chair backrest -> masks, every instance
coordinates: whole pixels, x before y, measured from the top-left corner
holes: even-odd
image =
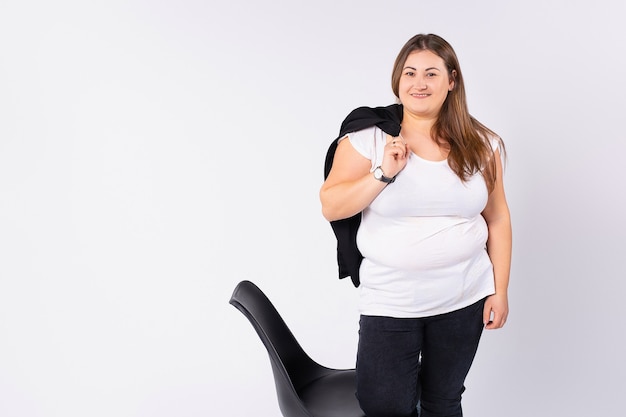
[[[275,381],[279,404],[284,416],[309,417],[312,415],[306,411],[298,395],[299,391],[310,382],[329,373],[329,369],[322,366],[312,360],[302,348],[274,306],[264,293],[252,282],[243,280],[237,285],[229,302],[246,316],[256,331],[264,345],[269,355]]]

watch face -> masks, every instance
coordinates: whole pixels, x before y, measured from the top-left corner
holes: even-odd
[[[379,167],[374,170],[374,175],[375,179],[380,180],[382,178],[383,174],[382,169]]]

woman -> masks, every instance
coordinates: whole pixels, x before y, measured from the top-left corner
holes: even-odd
[[[468,112],[463,79],[455,52],[445,40],[434,34],[419,34],[409,40],[397,55],[392,75],[392,90],[398,99],[399,119],[399,133],[393,136],[380,129],[383,123],[372,121],[371,126],[339,136],[327,177],[320,191],[323,215],[332,222],[360,215],[356,244],[363,257],[360,267],[359,309],[361,314],[357,360],[357,398],[368,417],[397,416],[418,416],[418,403],[421,417],[444,416],[462,416],[461,399],[465,379],[475,355],[483,328],[498,329],[505,324],[508,313],[507,291],[511,256],[511,223],[502,180],[503,143],[498,136],[471,116]]]

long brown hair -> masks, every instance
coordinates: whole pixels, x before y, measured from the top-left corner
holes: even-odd
[[[463,78],[457,56],[450,44],[438,35],[430,34],[419,34],[408,40],[399,53],[394,64],[391,81],[393,93],[399,98],[399,83],[406,60],[411,53],[418,50],[429,50],[442,58],[447,68],[449,79],[454,81],[454,87],[449,93],[441,108],[438,118],[432,128],[431,135],[440,145],[446,145],[450,147],[448,162],[452,170],[464,181],[477,172],[482,173],[489,191],[494,189],[496,178],[496,161],[490,141],[492,137],[498,141],[500,153],[504,158],[505,152],[504,145],[500,137],[469,114]]]

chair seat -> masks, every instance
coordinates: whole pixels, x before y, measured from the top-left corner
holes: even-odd
[[[355,369],[349,370],[335,370],[331,373],[316,380],[306,386],[299,392],[301,399],[310,413],[315,417],[365,417],[365,415],[359,406],[358,401],[355,395],[356,378]]]

